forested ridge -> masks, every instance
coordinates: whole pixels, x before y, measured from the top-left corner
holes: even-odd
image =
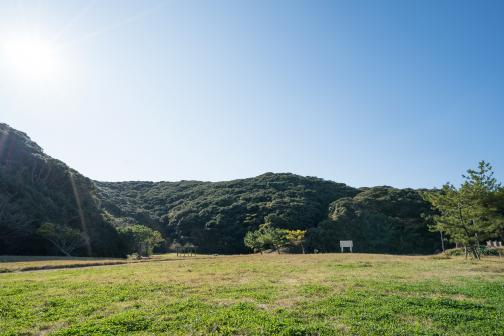
[[[146,223],[153,226],[171,240],[175,239],[183,243],[192,243],[198,246],[201,251],[228,253],[246,251],[242,241],[246,232],[255,229],[266,220],[276,227],[290,229],[307,229],[313,227],[327,216],[329,204],[334,200],[343,197],[351,197],[357,194],[358,190],[342,184],[311,177],[303,177],[292,174],[279,174],[268,173],[252,178],[214,183],[189,181],[149,183],[141,182],[97,183],[100,198],[104,207],[116,220],[118,225],[135,222]]]
[[[96,188],[94,182],[75,171],[62,162],[49,156],[24,133],[11,128],[5,124],[0,124],[0,254],[25,254],[42,255],[55,253],[53,247],[35,232],[45,222],[52,222],[81,231],[85,241],[78,254],[98,256],[104,255],[111,256],[121,254],[120,242],[116,231],[112,225],[103,218],[96,195]]]
[[[438,235],[429,231],[425,219],[432,214],[430,206],[421,196],[419,190],[378,187],[357,189],[341,183],[287,173],[267,173],[256,177],[223,182],[182,181],[178,182],[99,182],[88,179],[63,163],[48,156],[27,135],[0,123],[0,254],[55,254],[54,248],[37,234],[37,230],[43,223],[50,222],[84,231],[85,243],[76,253],[108,256],[124,255],[123,246],[114,228],[137,224],[148,226],[162,233],[165,243],[162,249],[167,249],[172,243],[196,245],[200,251],[210,253],[249,253],[243,242],[244,235],[265,223],[273,227],[295,230],[306,230],[306,246],[309,251],[336,251],[339,239],[354,239],[356,251],[398,253],[431,253],[440,249]]]

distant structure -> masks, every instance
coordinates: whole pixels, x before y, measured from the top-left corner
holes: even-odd
[[[353,241],[351,240],[344,240],[340,241],[340,246],[342,254],[344,252],[344,248],[349,248],[350,252],[353,253]]]
[[[502,242],[498,241],[490,241],[490,240],[486,242],[488,248],[489,246],[489,248],[496,247],[502,247]]]
[[[196,246],[192,244],[186,244],[182,246],[178,246],[174,249],[176,249],[176,255],[179,256],[195,256],[196,254]]]

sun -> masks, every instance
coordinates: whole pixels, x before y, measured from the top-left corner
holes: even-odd
[[[60,53],[58,49],[50,40],[35,36],[28,36],[12,36],[2,41],[1,50],[5,60],[7,68],[12,72],[14,76],[22,80],[39,81],[47,82],[54,79],[60,75],[62,62]]]

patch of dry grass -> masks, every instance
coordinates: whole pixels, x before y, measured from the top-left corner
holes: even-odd
[[[0,273],[12,272],[33,271],[54,269],[71,268],[98,266],[116,265],[128,263],[164,261],[182,259],[184,257],[179,257],[175,254],[163,254],[161,255],[155,255],[146,260],[130,260],[118,258],[96,258],[74,257],[50,256],[0,256]]]

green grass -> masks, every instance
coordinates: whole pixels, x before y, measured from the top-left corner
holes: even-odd
[[[7,335],[236,335],[504,335],[504,259],[488,258],[480,262],[465,261],[461,258],[405,257],[357,254],[277,255],[266,255],[215,257],[129,264],[72,269],[0,274],[0,334]]]

